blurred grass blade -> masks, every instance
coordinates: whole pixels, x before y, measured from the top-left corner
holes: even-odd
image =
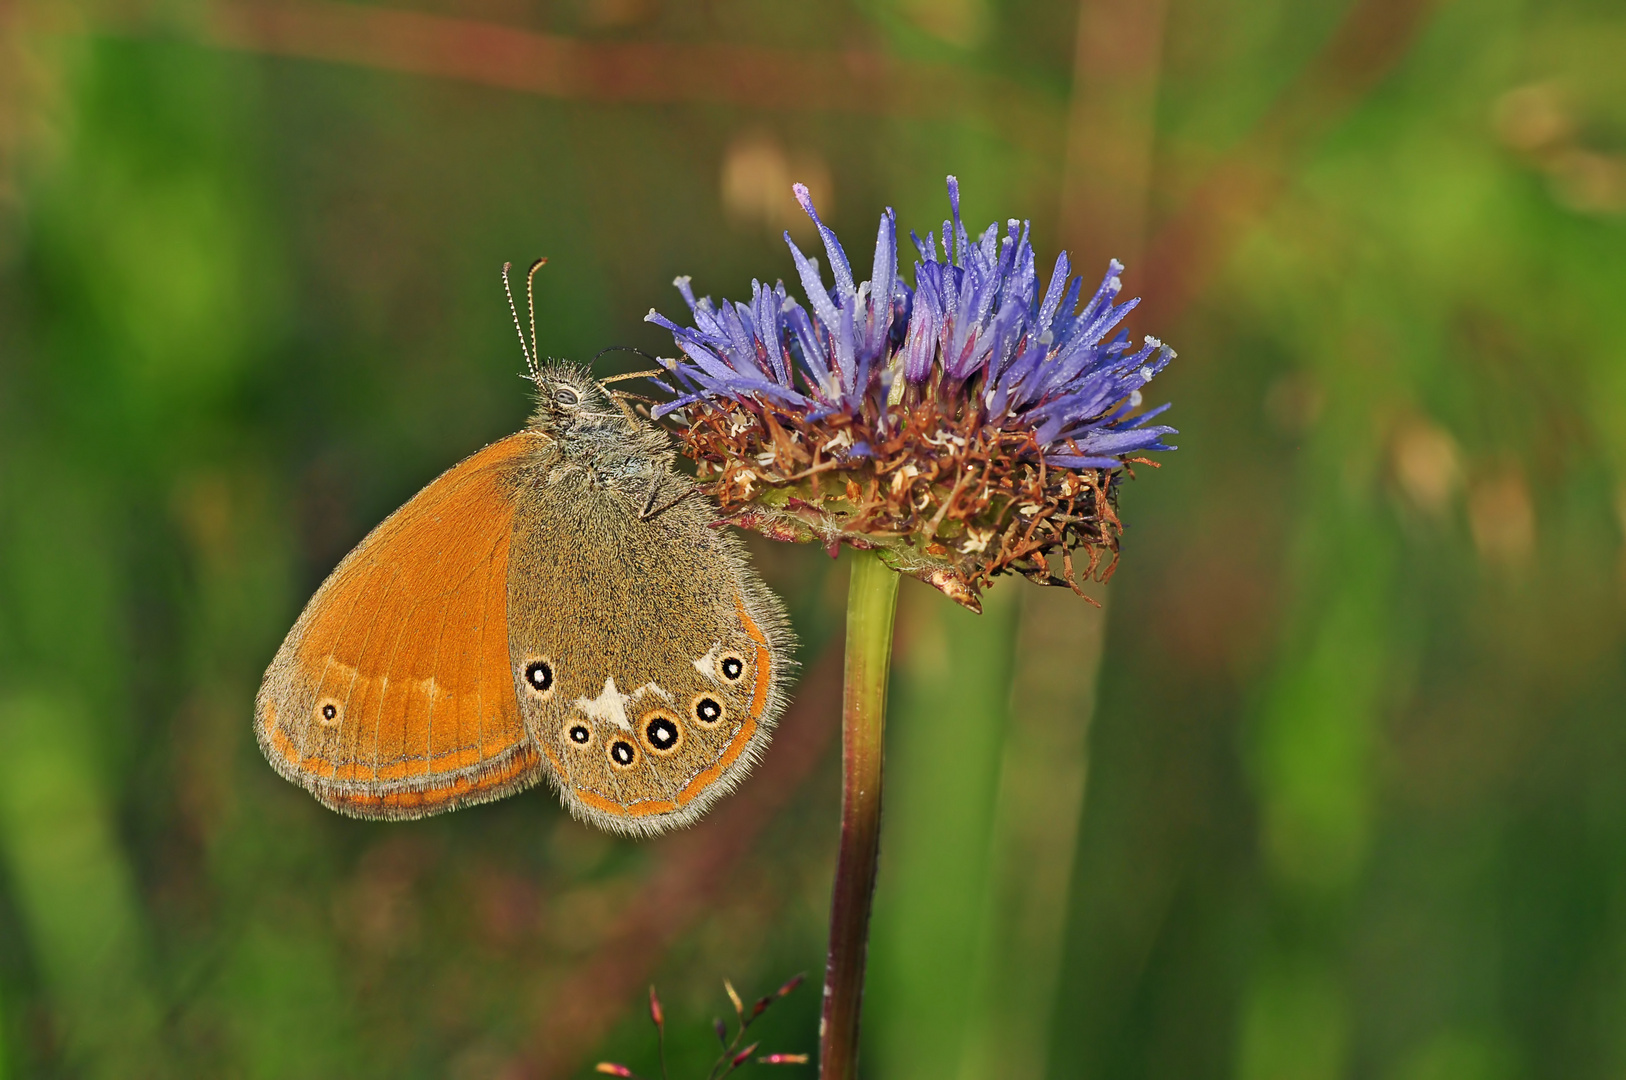
[[[888,742],[888,785],[872,954],[867,1055],[873,1054],[876,1076],[938,1078],[956,1075],[973,1000],[971,989],[983,909],[1007,715],[1016,624],[1023,582],[1003,582],[984,596],[985,612],[979,617],[913,585],[904,593],[896,686],[897,702]]]
[[[959,1074],[965,1080],[995,1075],[1044,1077],[1063,956],[1078,828],[1086,785],[1088,733],[1096,701],[1097,680],[1108,615],[1064,589],[1025,589],[1023,597],[1011,691],[1010,724],[1005,741],[973,988],[973,998]]]
[[[144,1076],[158,1073],[157,1006],[145,981],[146,942],[131,873],[115,837],[107,803],[93,773],[87,710],[68,695],[40,692],[11,695],[0,702],[0,844],[35,957],[46,979],[75,1070],[90,1076]]]

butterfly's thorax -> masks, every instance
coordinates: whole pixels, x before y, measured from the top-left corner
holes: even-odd
[[[629,480],[645,480],[671,473],[671,453],[662,434],[658,442],[640,437],[643,433],[616,431],[593,431],[566,442],[564,460],[584,467],[603,482],[614,484]]]

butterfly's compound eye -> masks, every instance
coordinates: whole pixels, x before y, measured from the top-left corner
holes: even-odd
[[[554,675],[550,664],[545,658],[532,658],[526,664],[523,675],[526,686],[533,693],[540,696],[547,696],[554,685]]]
[[[579,404],[580,397],[576,390],[567,386],[557,386],[553,393],[554,400],[561,405],[569,407]]]
[[[702,725],[709,727],[719,722],[725,714],[724,706],[714,698],[702,695],[695,700],[693,710],[694,717]]]
[[[624,769],[633,765],[636,760],[637,752],[632,743],[624,739],[616,739],[610,744],[609,753],[612,764],[618,768]]]
[[[718,659],[718,669],[724,679],[730,683],[736,683],[743,677],[745,670],[744,660],[740,656],[733,654],[726,654]]]
[[[639,722],[639,731],[646,746],[655,753],[665,755],[674,752],[682,743],[682,730],[674,715],[664,710],[658,710],[645,715]]]

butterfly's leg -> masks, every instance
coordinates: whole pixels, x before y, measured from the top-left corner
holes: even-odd
[[[606,391],[627,418],[635,422],[639,419],[638,415],[633,406],[629,405],[628,401],[636,401],[648,403],[654,403],[656,399],[620,391]]]
[[[651,477],[651,481],[647,496],[639,513],[639,520],[647,520],[654,516],[653,509],[655,505],[659,489],[660,478],[658,474]]]
[[[645,511],[640,513],[640,520],[650,520],[672,508],[687,499],[701,492],[701,487],[694,485],[687,485],[683,492],[657,508],[652,509],[654,490],[652,486],[650,503],[646,503]]]

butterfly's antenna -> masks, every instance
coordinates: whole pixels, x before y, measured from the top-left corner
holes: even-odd
[[[665,374],[667,369],[663,367],[611,376],[597,381],[598,385],[613,396],[617,393],[607,390],[610,383]],[[641,349],[635,347],[618,345],[604,348],[595,354],[589,363],[589,367],[607,352],[621,351],[634,353],[658,364],[664,364],[659,358]],[[623,411],[627,407],[623,404]]]
[[[539,357],[539,351],[537,345],[536,324],[534,294],[534,275],[547,261],[547,257],[539,257],[530,266],[527,276],[527,289],[528,311],[530,323],[531,351],[533,358]]]
[[[506,261],[503,265],[502,274],[504,287],[514,324],[521,344],[522,352],[532,379],[535,382],[539,377],[538,365],[532,352],[527,345],[525,333],[517,313],[517,309],[512,294],[509,276],[512,264]]]
[[[629,346],[616,345],[604,348],[595,353],[588,366],[590,366],[606,353],[616,351],[621,351],[634,353],[653,363],[662,364],[660,358],[644,350]],[[619,376],[616,378],[627,378],[636,376]]]

